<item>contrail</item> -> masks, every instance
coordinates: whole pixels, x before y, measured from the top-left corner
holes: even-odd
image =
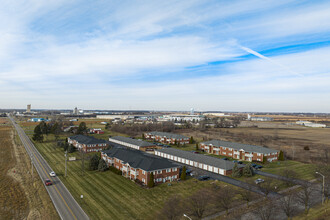
[[[240,48],[247,52],[256,56],[260,58],[268,61],[278,66],[295,75],[302,76],[304,75],[301,74],[291,70],[290,68],[279,63],[275,61],[274,60],[267,57],[249,48],[239,45],[238,45]]]

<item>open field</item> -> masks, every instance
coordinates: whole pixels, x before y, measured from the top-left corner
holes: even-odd
[[[326,220],[330,219],[330,202],[326,203],[324,205],[320,204],[310,209],[308,215],[304,214],[304,213],[297,216],[292,219],[295,220]]]
[[[43,218],[48,219],[59,219],[56,211],[46,191],[35,170],[32,179],[31,170],[31,166],[29,158],[24,148],[20,145],[19,138],[15,135],[11,126],[2,126],[0,129],[0,194],[0,219],[39,219]]]

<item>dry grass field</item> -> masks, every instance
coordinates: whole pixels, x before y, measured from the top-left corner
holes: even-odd
[[[59,219],[58,215],[46,191],[35,170],[33,179],[31,173],[31,166],[30,161],[24,147],[20,145],[19,138],[14,133],[12,127],[8,125],[8,121],[6,121],[7,126],[0,126],[0,219]],[[1,119],[1,123],[5,122],[5,119]]]

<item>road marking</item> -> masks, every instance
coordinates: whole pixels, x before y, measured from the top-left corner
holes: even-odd
[[[27,143],[27,145],[30,150],[30,152],[32,152],[34,156],[37,160],[39,164],[45,173],[48,178],[50,179],[49,175],[46,171],[44,167],[41,163],[39,159],[36,155],[34,151],[33,152],[33,147],[31,146],[31,142],[30,144],[26,139],[29,138],[23,135],[21,136],[24,137],[20,139],[23,141],[26,145]],[[71,209],[68,205],[59,191],[56,185],[54,185],[55,188],[57,192],[64,202],[65,205],[68,209],[74,218],[76,220],[77,220],[76,216],[73,213]],[[21,133],[22,135],[22,131],[18,131]]]

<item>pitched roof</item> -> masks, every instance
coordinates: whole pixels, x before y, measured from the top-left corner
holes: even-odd
[[[134,168],[138,168],[147,171],[152,171],[170,168],[177,167],[179,167],[179,165],[175,164],[164,158],[160,158],[153,155],[148,154],[141,151],[131,149],[119,148],[113,148],[111,149],[102,151],[102,153],[106,154],[107,156],[116,158],[123,161],[124,164],[128,163],[130,166]]]
[[[178,134],[169,133],[165,132],[161,132],[156,131],[152,132],[147,133],[149,134],[159,136],[170,138],[177,139],[187,139],[188,137]]]
[[[126,137],[120,136],[116,136],[114,137],[110,137],[109,140],[110,142],[111,140],[112,139],[128,143],[141,147],[150,146],[154,146],[154,144],[144,141],[140,139],[134,139]]]
[[[160,152],[175,156],[193,161],[204,164],[212,166],[226,170],[230,170],[234,167],[235,163],[231,161],[229,161],[214,157],[201,154],[197,154],[187,151],[185,151],[173,148],[165,148],[161,149],[155,150],[155,152]],[[243,167],[243,165],[238,164],[238,167]]]
[[[271,153],[276,153],[279,151],[272,149],[266,148],[261,146],[251,145],[244,144],[232,142],[225,141],[219,140],[213,140],[209,141],[203,142],[200,144],[210,145],[210,144],[214,146],[221,147],[219,146],[231,148],[238,150],[242,149],[245,151],[250,152],[254,152],[266,154]]]
[[[100,139],[98,139],[92,136],[88,136],[82,135],[78,134],[80,135],[77,135],[69,137],[70,139],[75,140],[79,143],[84,144],[102,144],[107,143],[106,140]]]

